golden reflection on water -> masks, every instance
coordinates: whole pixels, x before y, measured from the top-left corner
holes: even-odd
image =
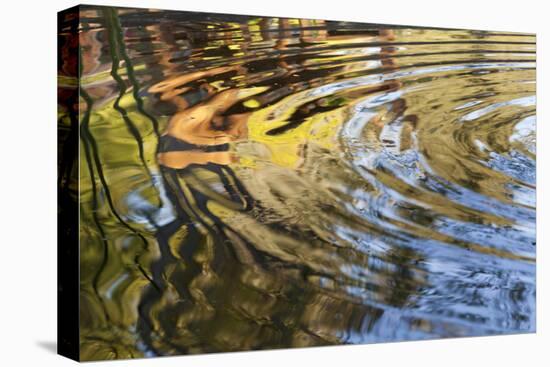
[[[530,332],[535,329],[535,36],[515,33],[397,27],[316,20],[253,17],[85,6],[80,14],[78,42],[68,32],[60,35],[63,53],[80,46],[80,171],[69,171],[63,179],[69,187],[80,184],[81,358],[89,360],[228,351]],[[60,69],[60,93],[75,93],[74,63],[64,56]],[[60,106],[59,129],[68,132],[74,107]]]

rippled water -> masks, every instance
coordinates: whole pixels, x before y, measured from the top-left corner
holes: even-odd
[[[224,15],[89,6],[81,8],[79,28],[80,66],[80,152],[81,358],[94,359],[134,357],[531,332],[535,331],[535,36],[530,34],[402,27],[329,21]],[[75,85],[68,62],[60,64],[60,91]],[[60,44],[67,53],[75,44],[75,39],[62,32]],[[70,109],[60,108],[60,127],[70,126]]]

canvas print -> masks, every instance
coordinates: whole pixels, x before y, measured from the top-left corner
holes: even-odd
[[[59,353],[78,360],[121,359],[333,345],[359,344],[535,332],[536,198],[536,35],[505,31],[449,29],[325,20],[80,5],[58,13],[59,279]]]

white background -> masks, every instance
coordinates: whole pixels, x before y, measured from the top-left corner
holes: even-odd
[[[1,30],[0,59],[0,240],[0,366],[29,366],[70,365],[76,363],[55,354],[56,322],[56,11],[78,4],[72,1],[52,0],[47,1],[7,0],[2,3],[0,23]],[[388,0],[380,1],[354,0],[284,0],[122,1],[90,1],[90,3],[248,14],[314,18],[397,24],[533,32],[537,33],[538,196],[537,287],[537,334],[354,346],[314,348],[294,350],[224,354],[110,362],[114,366],[264,366],[356,366],[360,365],[455,366],[533,366],[548,365],[550,359],[548,275],[550,266],[547,245],[550,234],[550,215],[545,188],[550,187],[549,159],[550,139],[548,121],[548,57],[550,21],[544,1],[506,1],[458,0],[450,1]]]

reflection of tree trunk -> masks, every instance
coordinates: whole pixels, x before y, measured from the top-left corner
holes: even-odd
[[[176,204],[179,217],[177,221],[158,229],[157,236],[162,256],[153,266],[154,283],[161,284],[160,291],[150,286],[140,301],[140,319],[138,329],[145,343],[157,354],[189,353],[331,344],[343,342],[338,338],[345,330],[360,333],[368,332],[384,313],[383,309],[355,304],[346,296],[323,291],[304,280],[316,274],[305,267],[285,270],[280,272],[270,270],[278,260],[254,250],[254,246],[229,229],[220,218],[208,211],[209,198],[190,187],[183,188],[184,180],[175,178],[180,172],[170,169],[163,169],[171,201]],[[409,268],[422,260],[412,249],[397,249],[380,259],[388,265],[372,269],[388,286],[379,302],[399,308],[405,306],[411,295],[418,290],[418,282]],[[237,259],[242,258],[242,243],[252,259],[244,263]],[[209,218],[213,224],[208,225],[204,220],[191,218]],[[179,239],[183,228],[185,236]],[[196,203],[192,208],[187,205]]]

